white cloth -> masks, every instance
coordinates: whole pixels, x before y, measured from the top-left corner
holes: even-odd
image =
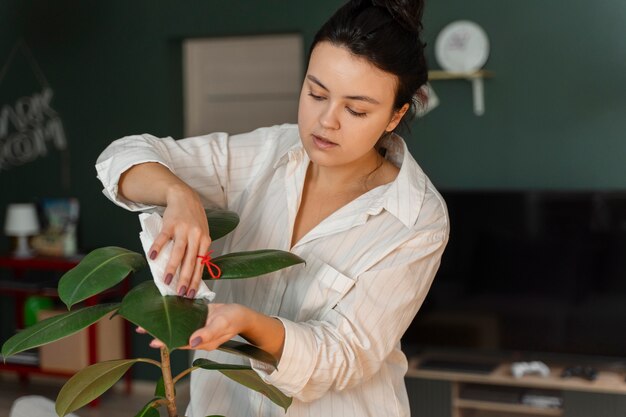
[[[289,250],[305,259],[307,263],[253,279],[215,281],[216,302],[236,302],[280,319],[285,327],[284,349],[276,372],[252,360],[252,366],[263,379],[294,398],[286,416],[394,417],[410,415],[404,377],[408,364],[400,346],[400,339],[423,302],[437,269],[448,238],[449,226],[445,203],[409,153],[403,140],[395,135],[386,142],[387,158],[401,168],[395,181],[367,192],[326,218],[291,247],[290,243],[309,159],[300,142],[297,125],[282,125],[233,136],[221,133],[179,140],[142,135],[125,137],[111,144],[100,156],[96,168],[106,196],[119,205],[131,210],[147,210],[153,208],[123,200],[116,192],[120,175],[134,164],[151,161],[162,163],[198,191],[205,205],[233,210],[242,217],[239,225],[224,241],[224,252],[270,248]],[[191,401],[186,413],[187,417],[202,417],[212,414],[235,416],[285,416],[284,411],[261,395],[233,382],[218,372],[196,371],[191,376]],[[200,352],[195,355],[227,363],[246,363],[245,359],[222,352]]]
[[[15,400],[10,410],[9,417],[58,417],[58,416],[55,410],[55,403],[46,397],[34,395],[30,395],[28,396],[23,396]],[[79,417],[76,415],[72,413],[66,415],[66,417]]]
[[[176,290],[179,277],[179,269],[175,273],[172,280],[169,285],[164,282],[166,267],[172,251],[174,242],[171,240],[164,245],[156,259],[152,260],[149,255],[150,248],[162,229],[163,222],[161,216],[155,212],[150,214],[146,213],[139,214],[139,219],[142,229],[139,235],[154,281],[159,290],[162,295],[178,295]],[[211,291],[202,280],[194,298],[201,298],[211,302],[215,297],[215,293]]]

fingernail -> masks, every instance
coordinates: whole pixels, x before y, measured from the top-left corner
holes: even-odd
[[[157,255],[157,251],[155,250],[153,250],[150,254],[150,259],[153,260],[155,259]]]
[[[171,282],[173,278],[173,274],[169,273],[170,274],[166,274],[168,275],[166,276],[164,281],[166,285],[169,285]]]
[[[202,341],[201,337],[196,337],[191,341],[190,345],[192,348],[198,346]]]
[[[187,296],[188,298],[193,299],[195,295],[196,291],[195,289],[191,289],[188,293]]]
[[[178,294],[179,296],[183,296],[186,292],[187,287],[186,286],[182,286],[179,290]]]

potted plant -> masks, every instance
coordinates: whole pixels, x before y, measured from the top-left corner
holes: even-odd
[[[164,347],[160,348],[161,361],[145,358],[123,359],[100,362],[82,369],[69,379],[60,391],[56,400],[56,412],[61,417],[91,402],[110,388],[136,363],[143,362],[160,368],[162,376],[156,384],[154,397],[137,413],[135,417],[159,417],[158,407],[165,407],[169,417],[178,417],[175,399],[175,384],[191,372],[199,369],[219,371],[233,380],[261,393],[287,411],[292,399],[274,387],[263,382],[250,366],[222,364],[205,359],[194,360],[192,367],[172,376],[170,361],[170,352],[187,345],[191,334],[205,323],[209,309],[205,301],[174,296],[162,296],[153,280],[143,282],[131,289],[120,302],[100,304],[71,310],[75,305],[118,284],[132,273],[146,267],[147,263],[143,255],[123,248],[115,247],[98,248],[86,255],[76,267],[63,275],[58,285],[59,298],[68,306],[69,312],[49,318],[23,330],[7,340],[2,347],[2,354],[5,358],[20,352],[56,341],[88,327],[107,315],[119,315],[163,342]],[[220,279],[241,279],[254,277],[305,262],[301,258],[289,252],[274,250],[231,253],[211,259],[222,271]],[[238,214],[222,210],[206,210],[212,239],[217,240],[232,231],[239,222]],[[220,346],[220,350],[258,360],[276,367],[276,361],[273,356],[252,345],[231,340]],[[211,278],[206,269],[203,278]]]

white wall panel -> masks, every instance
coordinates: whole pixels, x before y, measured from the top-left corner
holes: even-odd
[[[185,41],[183,47],[184,100],[185,104],[185,136],[192,136],[218,131],[237,133],[249,131],[259,127],[297,121],[297,108],[303,73],[303,49],[301,35],[292,34],[285,35],[253,36],[247,37],[191,39]]]

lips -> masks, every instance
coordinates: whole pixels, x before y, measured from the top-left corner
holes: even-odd
[[[315,144],[318,148],[323,149],[329,149],[338,146],[338,144],[331,141],[321,136],[315,135],[313,133],[312,137]]]

